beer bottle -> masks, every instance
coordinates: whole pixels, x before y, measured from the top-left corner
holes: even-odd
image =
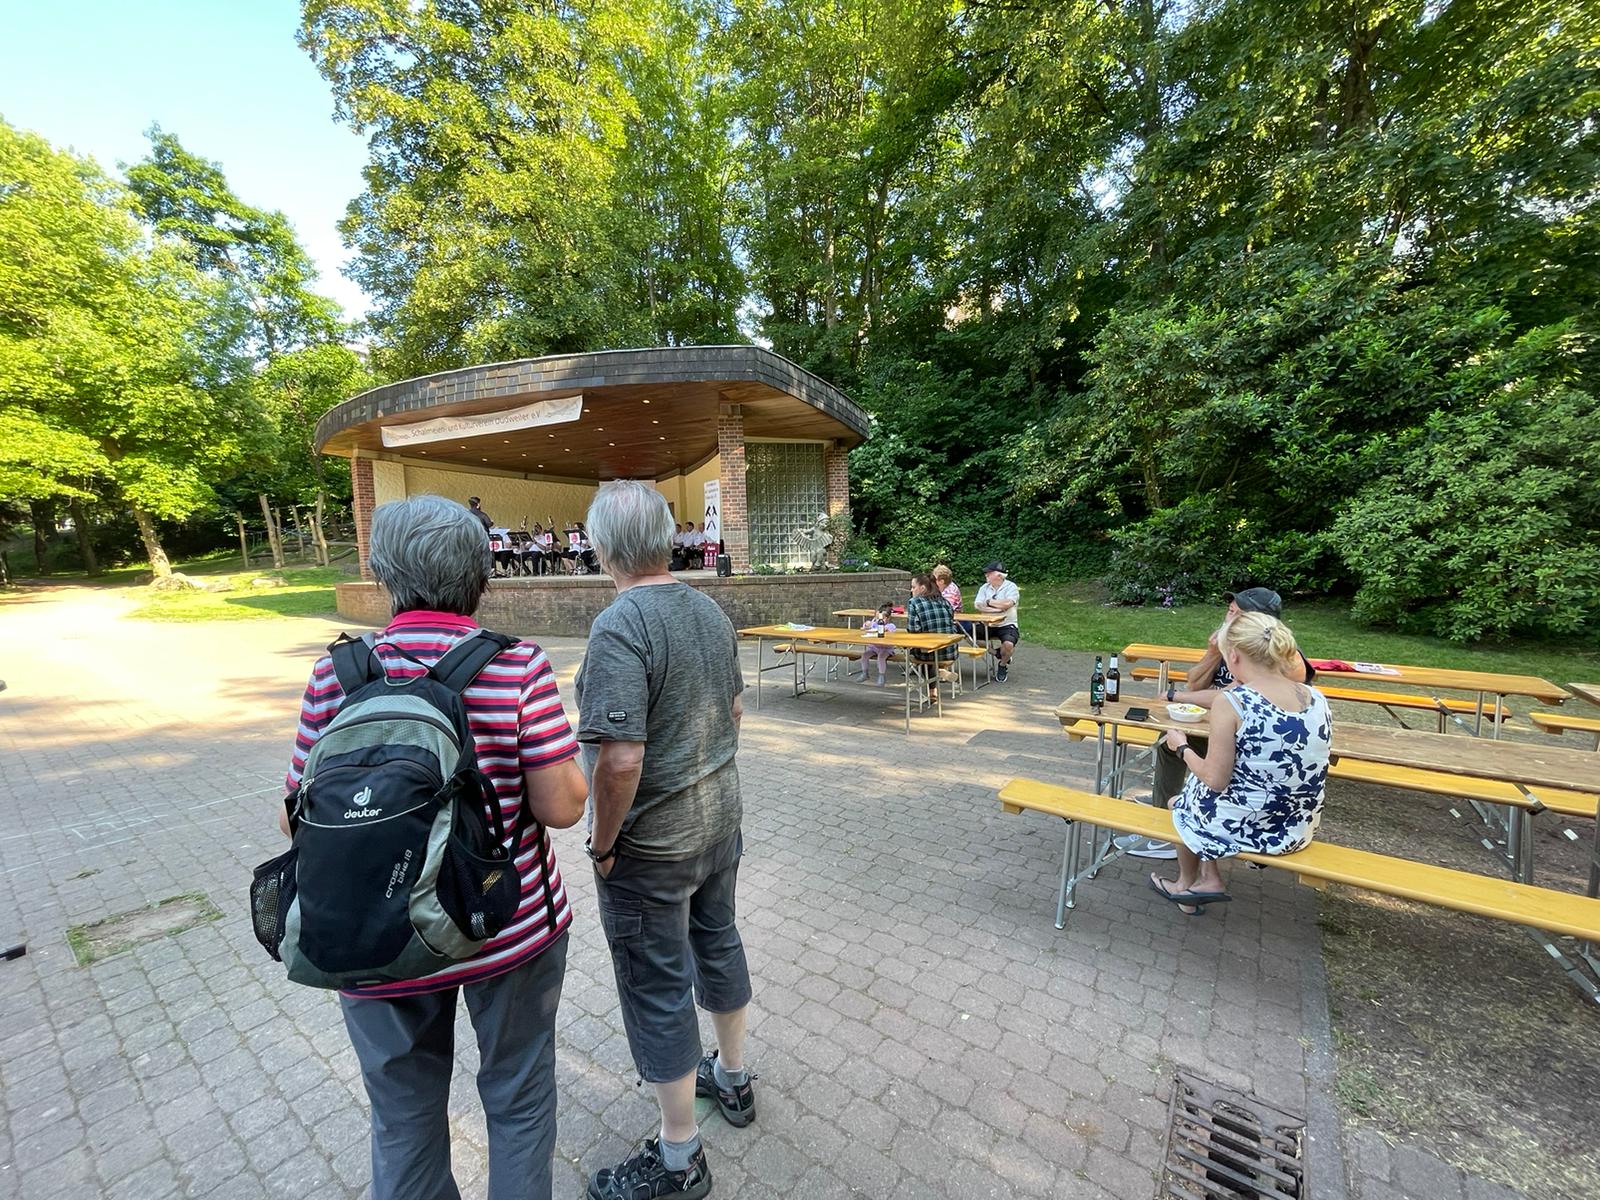
[[[1095,664],[1090,683],[1090,691],[1091,705],[1094,711],[1098,713],[1102,708],[1106,698],[1106,680],[1102,667],[1102,656],[1096,656]]]
[[[1108,702],[1117,702],[1120,698],[1120,672],[1118,662],[1118,655],[1114,654],[1110,657],[1110,665],[1106,676],[1105,697]]]

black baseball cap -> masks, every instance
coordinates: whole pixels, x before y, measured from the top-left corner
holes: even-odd
[[[1236,592],[1224,592],[1223,597],[1224,602],[1234,604],[1243,612],[1258,612],[1275,617],[1281,616],[1282,600],[1278,593],[1266,587],[1253,587]]]
[[[1004,574],[1005,570],[1002,564],[999,560],[991,560],[984,568],[984,573],[996,572]]]

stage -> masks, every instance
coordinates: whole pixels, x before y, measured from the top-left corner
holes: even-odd
[[[901,602],[909,595],[909,573],[893,569],[867,572],[826,572],[795,574],[756,574],[720,577],[711,571],[674,572],[675,577],[710,596],[738,627],[788,622],[822,625],[837,624],[831,613],[842,608],[873,608],[890,599]],[[606,575],[500,577],[492,580],[475,615],[483,626],[517,636],[587,636],[592,619],[616,597],[611,578]],[[361,580],[336,585],[338,613],[347,620],[363,625],[382,626],[391,616],[386,594],[376,582]]]

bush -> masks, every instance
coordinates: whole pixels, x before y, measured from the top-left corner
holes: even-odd
[[[1388,467],[1346,506],[1332,536],[1357,584],[1355,615],[1458,641],[1516,633],[1567,635],[1595,632],[1600,623],[1600,406],[1589,395],[1564,387],[1533,395],[1507,394],[1495,407],[1461,414],[1438,414],[1399,441]]]
[[[1113,602],[1128,605],[1157,604],[1170,607],[1213,598],[1246,577],[1246,558],[1235,545],[1246,540],[1243,519],[1213,495],[1194,495],[1112,533],[1113,551],[1105,580]]]

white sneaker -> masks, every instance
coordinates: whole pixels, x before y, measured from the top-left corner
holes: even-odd
[[[1118,849],[1132,856],[1150,859],[1173,860],[1177,858],[1177,851],[1171,843],[1147,838],[1134,834],[1127,834],[1114,839]]]

